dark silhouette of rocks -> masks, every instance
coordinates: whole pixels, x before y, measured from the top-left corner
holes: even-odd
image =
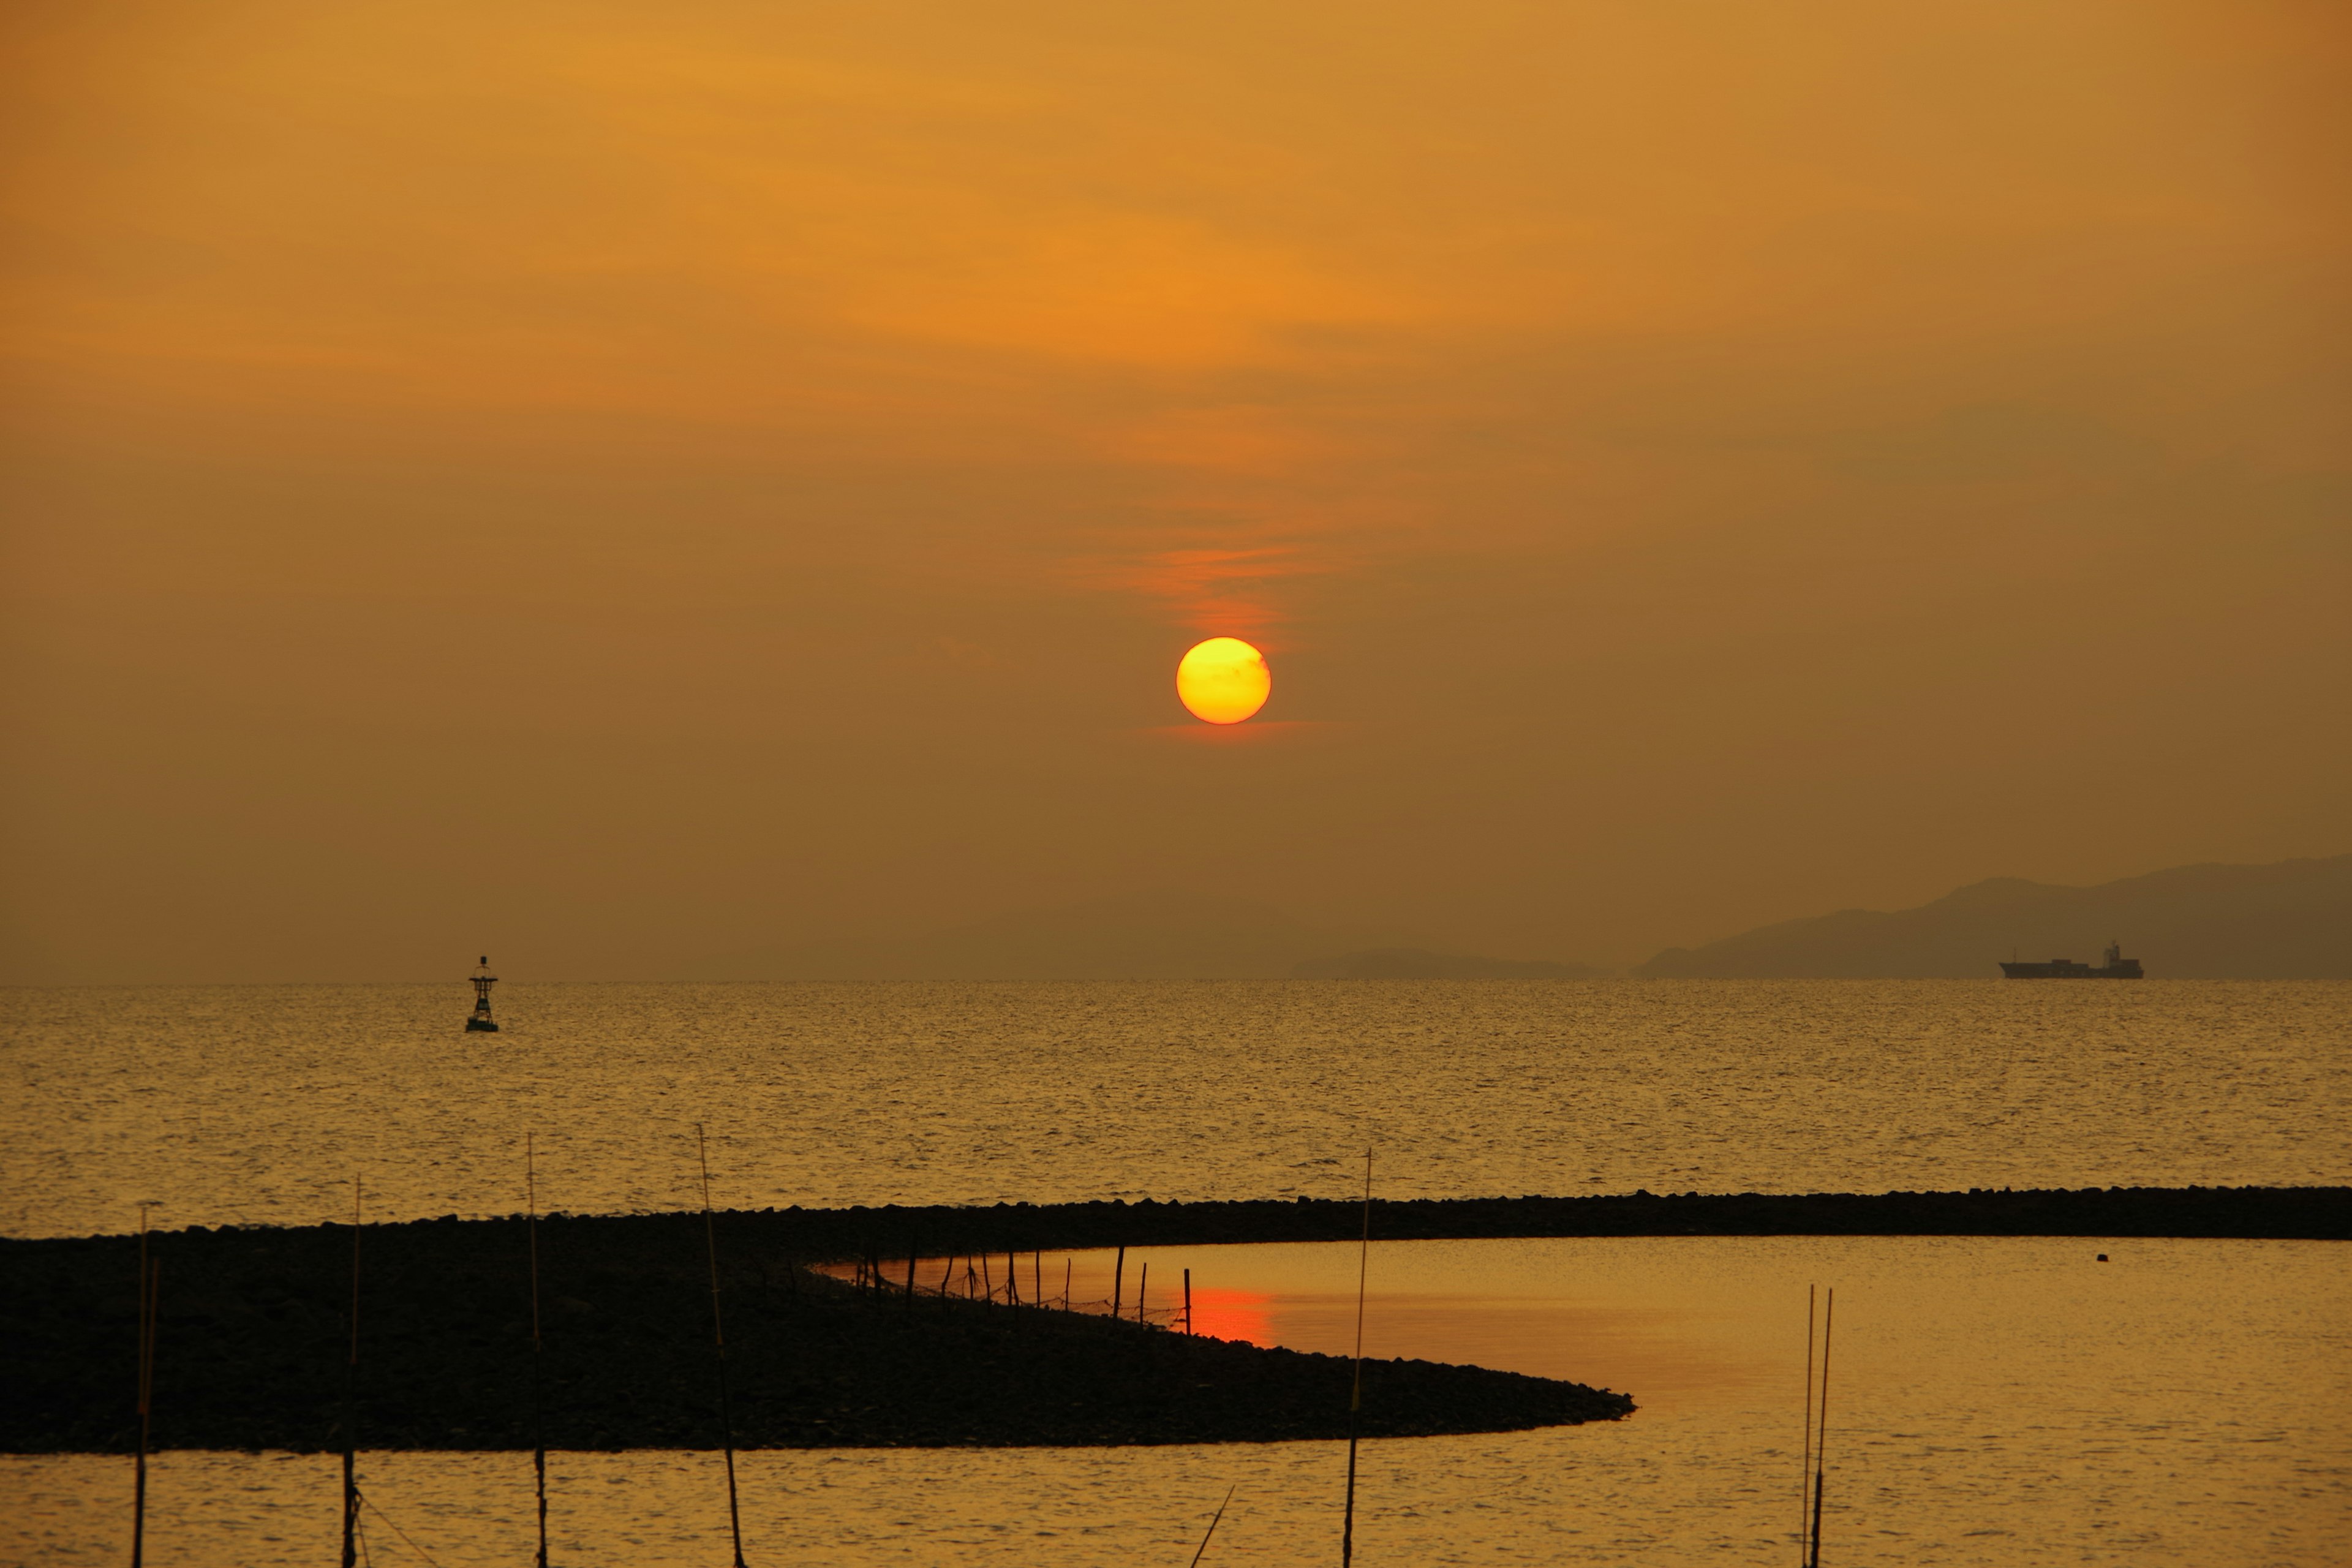
[[[1345,1360],[1200,1340],[1097,1317],[862,1293],[807,1271],[808,1262],[879,1256],[902,1289],[906,1257],[1141,1245],[1353,1240],[1363,1221],[1357,1202],[1300,1199],[1210,1203],[1119,1202],[735,1212],[718,1215],[740,1440],[746,1446],[1105,1444],[1336,1437],[1345,1432]],[[1716,1235],[1930,1235],[2352,1238],[2352,1187],[2189,1188],[1819,1194],[1648,1194],[1374,1202],[1374,1238]],[[170,1231],[151,1238],[164,1268],[154,1428],[161,1447],[318,1450],[338,1447],[350,1280],[350,1231],[331,1226]],[[699,1215],[543,1217],[541,1224],[549,1443],[562,1448],[717,1446],[703,1226]],[[495,1448],[528,1447],[528,1278],[522,1221],[446,1219],[364,1229],[360,1441],[367,1447]],[[135,1237],[0,1240],[0,1451],[122,1451],[131,1442],[135,1366]],[[1615,1417],[1633,1408],[1627,1395],[1474,1367],[1395,1361],[1368,1366],[1365,1431],[1384,1436],[1499,1430]]]
[[[778,1246],[811,1232],[792,1214],[719,1215],[735,1441],[740,1447],[1107,1445],[1344,1437],[1352,1369],[1347,1359],[1189,1336],[1101,1316],[904,1295],[905,1255],[896,1258],[897,1289],[864,1290],[807,1270]],[[157,1447],[321,1451],[341,1447],[351,1279],[350,1230],[328,1227],[172,1232],[150,1237],[163,1268],[152,1434]],[[720,1443],[708,1268],[699,1215],[544,1219],[541,1223],[545,1439],[554,1448],[716,1447]],[[448,1220],[364,1227],[356,1435],[365,1448],[513,1449],[531,1447],[528,1258],[522,1222]],[[7,1242],[0,1296],[0,1452],[128,1452],[135,1436],[135,1237]],[[1366,1363],[1362,1432],[1378,1436],[1493,1431],[1617,1418],[1633,1409],[1630,1396],[1519,1373],[1403,1360]]]
[[[1417,1239],[1694,1235],[1933,1235],[2259,1237],[2281,1239],[2352,1239],[2352,1187],[2191,1187],[1895,1193],[1880,1194],[1654,1194],[1374,1200],[1371,1228],[1375,1242]],[[775,1243],[803,1258],[848,1258],[918,1247],[929,1253],[1244,1243],[1353,1240],[1363,1221],[1356,1200],[1300,1198],[1200,1202],[1099,1201],[1073,1204],[783,1210],[736,1216],[774,1225]]]

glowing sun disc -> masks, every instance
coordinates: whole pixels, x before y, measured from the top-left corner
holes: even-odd
[[[1177,692],[1184,707],[1200,720],[1215,724],[1234,724],[1249,719],[1262,708],[1271,692],[1271,672],[1262,654],[1247,641],[1223,637],[1202,641],[1189,650],[1179,664],[1176,679]]]

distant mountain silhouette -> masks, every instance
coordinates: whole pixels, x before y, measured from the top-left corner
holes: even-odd
[[[1889,913],[1854,910],[1767,926],[1693,949],[1669,948],[1633,972],[1643,977],[1998,977],[2000,959],[2070,957],[2092,962],[2113,939],[2154,978],[2352,978],[2352,855],[2256,866],[2197,864],[2084,889],[2002,878],[1972,884],[1923,907]]]
[[[761,980],[1019,980],[1286,978],[1303,959],[1397,937],[1394,932],[1318,929],[1257,903],[1190,893],[1160,892],[1023,911],[907,939],[832,939],[792,947],[746,952],[705,967],[696,978]]]
[[[1335,957],[1309,960],[1297,964],[1291,972],[1295,977],[1316,979],[1572,979],[1608,976],[1618,972],[1581,964],[1540,961],[1503,960],[1472,955],[1441,953],[1417,948],[1381,948],[1353,952]]]

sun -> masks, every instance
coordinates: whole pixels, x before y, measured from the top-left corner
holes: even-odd
[[[1271,692],[1271,672],[1261,652],[1246,641],[1220,636],[1197,644],[1183,656],[1177,671],[1177,692],[1185,708],[1200,720],[1214,724],[1235,724],[1249,719],[1262,708]]]

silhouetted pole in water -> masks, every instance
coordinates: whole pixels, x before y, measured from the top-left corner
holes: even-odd
[[[1193,1332],[1191,1279],[1191,1271],[1187,1267],[1183,1271],[1183,1307],[1185,1333],[1189,1338]]]
[[[1123,1272],[1125,1247],[1121,1246],[1118,1249],[1115,1266],[1114,1292],[1111,1315],[1116,1319],[1120,1316],[1123,1299]]]
[[[710,1204],[706,1149],[702,1124],[697,1123],[698,1150],[709,1263],[719,1398],[733,1553],[733,1568],[746,1568],[740,1542],[739,1506],[732,1450],[731,1416],[729,1397],[714,1224]]]
[[[1834,1287],[1828,1290],[1824,1306],[1822,1349],[1821,1395],[1819,1403],[1819,1425],[1813,1447],[1814,1472],[1809,1568],[1819,1568],[1821,1551],[1823,1472],[1832,1331],[1833,1325]]]
[[[541,1410],[541,1336],[536,1249],[534,1133],[526,1131],[527,1218],[530,1282],[532,1350],[531,1371],[531,1413],[533,1432],[538,1538],[537,1568],[548,1568],[545,1452]]]
[[[143,1526],[147,1478],[155,1331],[160,1299],[160,1261],[149,1265],[147,1212],[150,1205],[139,1204],[140,1229],[138,1336],[139,1340],[138,1404],[139,1433],[134,1478],[134,1521],[131,1556],[132,1568],[141,1568],[143,1561]]]
[[[918,1261],[918,1249],[915,1243],[910,1239],[905,1298],[906,1311],[911,1312],[915,1300],[917,1285],[916,1275]]]
[[[1229,1486],[1228,1493],[1213,1517],[1212,1521],[1196,1552],[1188,1568],[1197,1568],[1209,1542],[1235,1489],[1234,1486]]]
[[[1066,1313],[1071,1310],[1071,1283],[1073,1260],[1066,1255],[1066,1271],[1065,1289],[1062,1300],[1063,1310]]]
[[[1360,1250],[1360,1285],[1349,1426],[1349,1449],[1345,1509],[1343,1518],[1342,1568],[1351,1564],[1353,1508],[1357,1467],[1358,1415],[1360,1412],[1365,1290],[1368,1275],[1370,1208],[1372,1152],[1367,1149],[1361,1241]]]
[[[354,1176],[354,1216],[352,1226],[352,1289],[350,1318],[351,1340],[347,1369],[343,1420],[341,1568],[356,1568],[359,1496],[355,1481],[355,1383],[359,1340],[361,1211],[361,1178]]]
[[[1807,1354],[1805,1375],[1805,1410],[1801,1458],[1801,1489],[1800,1565],[1803,1568],[1809,1555],[1807,1546],[1811,1518],[1811,1463],[1814,1377],[1814,1359],[1817,1285],[1808,1285]]]
[[[1138,1313],[1139,1325],[1147,1321],[1145,1302],[1148,1295],[1149,1258],[1143,1262],[1139,1287]]]

